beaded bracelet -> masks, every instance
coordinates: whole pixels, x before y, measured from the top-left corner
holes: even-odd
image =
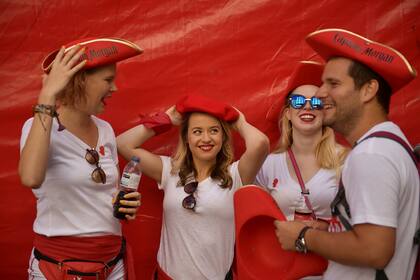
[[[38,104],[33,107],[33,113],[40,113],[48,115],[52,117],[56,117],[57,112],[56,111],[56,107],[57,106],[53,105]]]
[[[51,116],[52,118],[56,117],[59,125],[58,131],[61,131],[65,129],[65,128],[61,123],[59,119],[59,115],[56,110],[56,106],[54,105],[38,104],[33,107],[33,112],[34,114],[37,113],[45,114]],[[41,118],[41,122],[44,128],[45,131],[46,129],[46,128]]]

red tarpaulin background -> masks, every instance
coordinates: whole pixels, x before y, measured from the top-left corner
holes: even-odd
[[[276,94],[284,88],[293,66],[298,60],[319,59],[303,40],[307,34],[321,28],[344,28],[389,45],[402,52],[416,68],[420,70],[420,0],[396,1],[338,1],[328,0],[318,1],[300,0],[292,1],[270,0],[180,0],[176,1],[134,0],[117,1],[105,0],[90,1],[0,0],[0,123],[1,127],[0,152],[2,159],[0,163],[0,279],[27,279],[27,267],[32,241],[32,225],[35,214],[35,200],[30,190],[21,185],[17,173],[20,131],[25,120],[31,116],[31,106],[36,102],[41,84],[40,64],[45,54],[67,42],[84,37],[121,37],[135,42],[145,50],[144,54],[120,64],[117,80],[119,91],[112,97],[102,118],[110,122],[118,134],[138,120],[138,114],[166,109],[185,93],[196,92],[226,101],[244,112],[248,120],[267,133],[273,143],[278,135],[275,125],[264,121],[265,114]],[[155,262],[161,228],[162,195],[150,179],[143,178],[141,184],[143,202],[137,220],[124,225],[125,233],[133,247],[138,279],[149,279]],[[419,116],[420,106],[420,83],[418,78],[392,98],[391,118],[401,126],[413,144],[420,142]],[[148,142],[146,147],[159,154],[170,154],[177,140],[177,130],[173,130]],[[236,137],[236,154],[240,155],[244,144]]]

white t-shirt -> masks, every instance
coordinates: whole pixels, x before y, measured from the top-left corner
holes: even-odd
[[[349,155],[345,163],[342,176],[346,194],[346,198],[349,204],[351,216],[350,223],[353,225],[366,223],[396,228],[396,243],[394,255],[384,271],[390,279],[411,279],[412,274],[417,254],[418,246],[413,246],[413,239],[415,232],[419,227],[419,177],[418,172],[412,160],[406,150],[398,143],[389,139],[373,137],[358,144]],[[342,280],[349,279],[375,279],[375,270],[371,268],[348,266],[342,265],[331,261],[323,279],[338,279]],[[407,140],[397,125],[391,122],[385,122],[375,126],[359,139],[359,141],[375,131],[386,131],[391,132]]]
[[[227,188],[223,189],[218,185],[219,182],[209,177],[199,183],[195,193],[196,203],[195,211],[182,208],[182,201],[187,196],[183,187],[177,186],[180,176],[170,174],[171,168],[171,158],[161,156],[163,166],[161,183],[159,188],[164,190],[163,213],[163,220],[160,244],[157,258],[160,266],[172,279],[192,280],[205,279],[223,280],[232,263],[234,252],[235,233],[233,197],[235,191],[242,185],[238,169],[238,162],[233,163],[229,168],[233,181],[232,189]]]
[[[119,173],[117,167],[118,162],[115,135],[110,124],[93,116],[91,116],[97,127],[99,135],[96,150],[100,155],[99,164],[106,174],[106,184],[96,183],[91,179],[91,173],[96,167],[85,160],[86,150],[91,148],[85,143],[67,130],[57,131],[58,125],[54,118],[51,133],[48,163],[45,179],[40,188],[32,190],[37,199],[37,214],[33,228],[36,233],[48,236],[79,236],[111,234],[121,235],[121,228],[119,220],[113,217],[112,198],[116,191]],[[33,117],[25,122],[22,131],[20,146],[22,151],[32,125]]]
[[[305,204],[303,197],[301,194],[301,188],[298,182],[293,179],[289,172],[286,159],[286,153],[281,153],[277,154],[270,154],[266,159],[263,165],[256,176],[256,183],[261,186],[265,187],[270,193],[288,220],[293,220],[295,209],[300,207]],[[307,182],[305,182],[305,186],[310,192],[308,197],[317,217],[323,219],[327,220],[331,218],[330,205],[337,191],[337,183],[335,170],[321,169]]]

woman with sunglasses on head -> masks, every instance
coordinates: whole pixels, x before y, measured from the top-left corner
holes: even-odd
[[[163,220],[160,245],[157,258],[159,267],[157,274],[157,279],[224,279],[231,266],[234,253],[234,227],[233,194],[241,185],[252,183],[269,150],[268,138],[261,132],[246,121],[242,113],[232,107],[217,101],[198,95],[188,95],[164,113],[160,113],[142,120],[140,124],[117,137],[118,150],[126,158],[136,155],[141,158],[141,168],[143,173],[155,180],[164,192],[163,211]],[[179,143],[173,157],[158,156],[139,147],[149,138],[168,129],[172,125],[180,125]],[[233,153],[231,144],[230,127],[238,131],[245,141],[246,150],[238,161],[233,162]]]
[[[125,271],[130,263],[126,261],[125,242],[122,236],[120,221],[113,217],[112,199],[117,190],[119,175],[116,143],[114,133],[109,123],[94,116],[104,111],[107,99],[117,90],[115,83],[116,62],[143,53],[138,46],[128,41],[112,38],[79,40],[49,54],[43,62],[44,76],[42,89],[38,98],[38,104],[33,107],[34,116],[25,122],[22,130],[19,174],[23,185],[31,188],[37,199],[37,213],[33,228],[35,233],[34,246],[31,256],[28,270],[30,279],[63,279],[71,276],[76,278],[94,275],[98,279],[123,279],[133,275]],[[139,205],[139,193],[134,192],[126,195],[122,204],[127,206],[119,209],[126,214],[126,219],[134,219]]]
[[[256,178],[257,184],[265,187],[270,193],[288,220],[300,219],[317,228],[327,229],[331,218],[330,205],[337,191],[338,181],[341,166],[347,153],[347,149],[336,142],[332,129],[323,125],[323,105],[320,99],[316,98],[315,94],[321,81],[323,66],[317,63],[309,61],[301,61],[293,73],[285,92],[286,96],[282,96],[266,115],[269,120],[278,120],[281,131],[281,135],[274,152],[268,156]],[[283,104],[279,120],[277,115]]]

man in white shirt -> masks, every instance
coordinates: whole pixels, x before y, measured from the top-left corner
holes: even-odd
[[[411,279],[417,255],[418,247],[413,242],[414,235],[419,226],[419,177],[417,169],[410,155],[400,143],[390,139],[374,137],[363,139],[374,132],[383,131],[395,134],[408,143],[407,139],[397,125],[389,121],[387,117],[391,95],[416,77],[416,71],[400,53],[389,47],[369,40],[361,36],[342,29],[326,29],[311,33],[306,40],[317,53],[327,61],[322,78],[323,84],[316,95],[324,101],[324,123],[342,134],[353,147],[344,165],[342,176],[342,200],[338,207],[344,218],[348,223],[347,230],[342,227],[343,232],[329,232],[312,229],[299,222],[275,222],[277,236],[284,249],[302,252],[312,251],[330,260],[323,279]]]

